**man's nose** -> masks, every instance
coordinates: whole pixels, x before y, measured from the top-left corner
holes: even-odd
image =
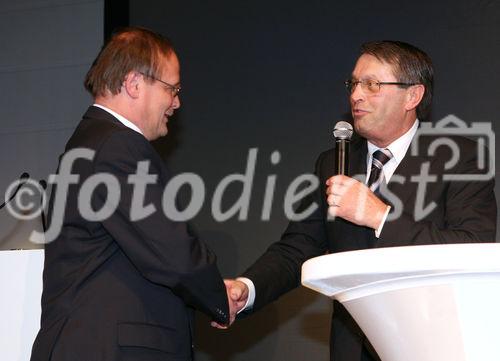
[[[355,102],[364,98],[365,94],[362,88],[362,87],[361,83],[357,83],[357,82],[352,84],[352,88],[350,96],[351,101],[354,102]]]
[[[180,108],[181,104],[180,100],[180,96],[178,95],[176,96],[175,96],[173,101],[172,106],[175,110],[176,109]]]

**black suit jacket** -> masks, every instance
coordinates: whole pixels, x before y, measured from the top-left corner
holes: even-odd
[[[69,186],[62,230],[58,237],[45,247],[45,262],[43,283],[41,328],[33,346],[31,361],[51,361],[173,360],[192,360],[193,310],[197,308],[222,323],[228,322],[228,306],[225,288],[216,265],[216,257],[207,247],[189,232],[185,223],[168,220],[162,209],[162,195],[170,176],[157,152],[142,135],[126,127],[103,109],[90,107],[67,144],[65,153],[82,147],[95,152],[92,160],[77,159],[72,166],[72,174],[78,175],[80,181]],[[83,217],[78,208],[79,195],[83,191],[82,184],[100,172],[109,174],[117,180],[119,186],[108,189],[101,183],[88,199],[93,210],[100,210],[112,193],[119,192],[117,210],[103,221],[89,221]],[[138,161],[146,161],[149,168],[148,174],[157,176],[157,182],[146,187],[143,205],[153,204],[157,211],[143,219],[132,221],[130,211],[133,200],[133,189],[128,177],[136,173]],[[57,214],[55,210],[57,189],[53,189],[49,212],[52,218]]]
[[[328,220],[325,187],[326,180],[333,175],[334,149],[321,154],[318,159],[315,172],[319,179],[319,188],[302,202],[297,212],[307,209],[313,203],[318,205],[317,210],[301,222],[290,222],[280,241],[273,244],[243,275],[253,281],[256,288],[255,311],[300,284],[302,263],[310,258],[333,252],[341,252],[376,247],[402,246],[428,244],[480,242],[495,242],[496,224],[496,202],[494,192],[494,180],[484,181],[443,181],[443,174],[465,174],[478,173],[476,144],[468,139],[456,137],[451,138],[461,150],[460,161],[450,169],[446,163],[452,156],[450,147],[438,147],[435,156],[427,155],[428,147],[435,138],[423,137],[419,141],[419,155],[412,156],[409,149],[387,186],[386,198],[394,206],[391,212],[403,209],[399,217],[384,224],[380,237],[376,238],[373,230],[353,224],[342,219]],[[331,345],[331,361],[360,361],[365,336],[341,304],[335,301],[332,322]],[[358,137],[351,144],[350,174],[366,176],[367,141]],[[428,167],[428,174],[437,176],[434,181],[427,183],[422,207],[428,206],[431,201],[436,205],[428,215],[415,212],[419,191],[418,175]]]

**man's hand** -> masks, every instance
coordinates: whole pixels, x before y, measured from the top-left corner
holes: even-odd
[[[224,282],[226,286],[226,290],[228,299],[230,315],[230,320],[229,325],[225,326],[213,321],[211,323],[212,326],[221,329],[226,329],[234,323],[237,313],[246,305],[249,295],[249,291],[247,285],[243,282],[237,280],[231,279],[225,279]]]
[[[372,228],[376,230],[381,223],[388,206],[383,202],[364,184],[352,178],[342,175],[337,175],[328,179],[326,183],[327,187],[326,191],[329,215],[333,217],[340,217],[355,224]]]

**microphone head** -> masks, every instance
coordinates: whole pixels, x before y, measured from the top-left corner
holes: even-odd
[[[334,137],[338,140],[350,140],[352,136],[353,132],[353,128],[351,124],[345,121],[340,121],[336,123],[333,133]]]

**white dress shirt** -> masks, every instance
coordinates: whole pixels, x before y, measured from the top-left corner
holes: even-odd
[[[397,167],[405,156],[413,138],[417,131],[419,123],[417,118],[413,125],[407,132],[384,148],[387,149],[392,153],[393,157],[384,165],[382,169],[386,183],[388,184],[390,179],[394,173]],[[367,141],[368,148],[367,159],[367,175],[365,183],[367,183],[371,172],[372,154],[377,150],[382,149]]]

